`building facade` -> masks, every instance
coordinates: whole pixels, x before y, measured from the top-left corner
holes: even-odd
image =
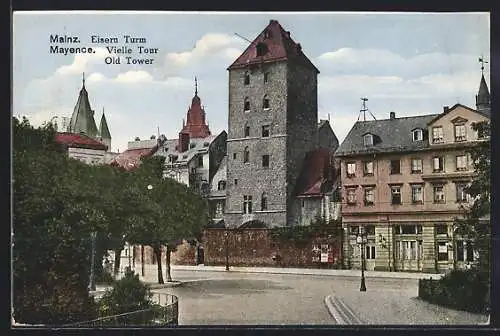
[[[356,237],[361,226],[368,235],[368,243],[365,247],[366,266],[368,270],[443,272],[456,268],[464,267],[475,260],[475,253],[467,242],[456,234],[453,223],[455,218],[462,216],[460,204],[472,201],[464,191],[474,176],[474,168],[468,151],[479,141],[485,140],[473,130],[472,124],[490,120],[490,110],[483,105],[473,109],[459,103],[450,108],[445,106],[441,114],[399,118],[391,111],[389,120],[357,121],[335,155],[341,160],[342,202],[342,214],[345,237],[344,247],[347,267],[360,267],[360,248],[356,243]],[[490,96],[482,76],[478,97]]]
[[[237,59],[229,67],[229,101],[226,186],[226,199],[224,219],[226,226],[231,228],[240,227],[247,222],[256,220],[265,223],[267,228],[299,225],[303,203],[297,196],[297,184],[303,168],[307,153],[316,150],[319,146],[317,102],[317,78],[319,71],[304,54],[300,44],[295,42],[276,20],[271,20],[269,24]]]

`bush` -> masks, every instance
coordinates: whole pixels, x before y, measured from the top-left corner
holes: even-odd
[[[476,270],[472,269],[470,270],[454,270],[439,280],[425,279],[419,280],[419,297],[428,302],[460,310],[476,313],[485,312],[489,307],[489,286],[485,280],[485,276]]]
[[[146,285],[140,282],[139,277],[128,269],[124,277],[118,281],[115,282],[112,289],[107,291],[99,301],[100,313],[102,317],[127,313],[152,308],[153,304],[151,300],[152,295],[149,286]],[[137,323],[141,323],[144,321],[134,319],[142,318],[142,314],[136,314],[131,316],[130,321],[126,321],[131,324]]]

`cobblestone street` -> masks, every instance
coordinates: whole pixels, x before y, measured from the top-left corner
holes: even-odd
[[[418,279],[367,278],[367,292],[363,293],[359,292],[359,277],[329,276],[249,273],[172,270],[173,280],[184,282],[180,287],[157,289],[153,289],[153,293],[170,293],[179,296],[179,325],[308,325],[332,325],[340,323],[331,315],[325,301],[326,296],[339,298],[343,304],[340,309],[347,309],[356,315],[356,319],[347,319],[346,324],[465,324],[474,324],[486,321],[485,316],[441,308],[417,299]]]

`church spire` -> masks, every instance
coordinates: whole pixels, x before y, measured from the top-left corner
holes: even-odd
[[[83,73],[82,78],[82,87],[79,94],[70,122],[69,131],[73,133],[84,133],[92,137],[96,136],[98,131],[96,125],[94,118],[94,112],[91,107],[89,100],[88,93],[85,87],[85,78]]]
[[[490,101],[490,94],[484,75],[484,64],[488,62],[483,59],[482,55],[479,59],[479,63],[481,63],[481,77],[478,94],[476,96],[476,109],[479,111],[487,111],[489,112],[491,108]]]
[[[206,122],[206,117],[204,109],[201,104],[201,100],[198,94],[198,85],[197,78],[195,75],[195,92],[191,104],[188,109],[186,121],[183,120],[183,127],[181,133],[186,133],[190,135],[190,138],[204,138],[210,135],[212,135]]]

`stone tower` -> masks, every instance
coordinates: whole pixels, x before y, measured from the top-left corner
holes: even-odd
[[[300,45],[292,40],[289,33],[275,20],[271,20],[269,24],[236,60],[229,68],[229,106],[227,152],[227,189],[225,221],[229,227],[238,227],[247,222],[254,220],[263,221],[267,227],[285,226],[296,224],[299,203],[294,194],[295,187],[306,153],[318,147],[317,104],[317,76],[319,71],[304,54]]]

